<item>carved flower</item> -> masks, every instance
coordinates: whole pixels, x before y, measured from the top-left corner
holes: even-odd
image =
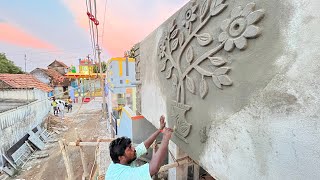
[[[183,21],[182,22],[183,25],[188,29],[189,29],[192,22],[196,20],[197,16],[195,13],[196,9],[197,9],[198,5],[193,5],[195,6],[190,6],[185,13],[185,17]]]
[[[258,37],[261,33],[261,29],[253,24],[257,23],[260,19],[262,19],[264,15],[264,10],[260,9],[260,10],[253,11],[255,6],[255,3],[248,3],[244,9],[242,9],[240,5],[232,10],[230,19],[227,19],[222,22],[221,27],[223,31],[219,36],[219,42],[223,42],[226,41],[224,47],[225,51],[232,51],[235,45],[238,49],[242,50],[246,48],[247,46],[247,38],[253,38]]]
[[[165,41],[161,41],[159,44],[159,46],[160,54],[159,52],[160,58],[163,58],[165,55],[166,46],[165,45]]]

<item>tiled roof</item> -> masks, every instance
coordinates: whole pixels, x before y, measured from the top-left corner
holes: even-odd
[[[68,66],[64,63],[60,61],[57,61],[56,59],[56,61],[66,68],[68,68]]]
[[[62,62],[57,60],[54,61],[50,64],[47,66],[49,67],[53,65],[55,63],[57,63],[61,65],[62,67],[67,68],[68,68],[68,66]]]
[[[49,69],[38,68],[34,69],[32,72],[31,70],[31,74],[33,74],[37,71],[41,71],[50,77],[54,83],[59,83],[60,81],[60,83],[64,81],[65,79],[65,77],[55,70],[53,69]]]
[[[53,69],[42,69],[45,70],[48,75],[53,78],[53,81],[58,82],[63,82],[65,78],[65,77],[55,70]]]
[[[29,74],[0,74],[0,80],[1,80],[7,84],[12,88],[36,88],[44,91],[49,92],[53,90],[52,88],[36,79],[35,77]]]

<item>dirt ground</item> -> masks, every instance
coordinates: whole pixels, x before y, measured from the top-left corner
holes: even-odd
[[[101,120],[102,115],[101,110],[101,99],[98,98],[86,104],[73,104],[73,111],[70,113],[65,112],[65,119],[61,121],[61,118],[50,115],[47,121],[50,130],[54,130],[58,133],[54,133],[54,140],[59,140],[64,139],[68,142],[76,142],[76,137],[75,128],[77,128],[81,139],[86,140],[94,140],[98,138],[105,138],[110,137],[107,131],[107,122]],[[41,152],[50,154],[48,157],[40,159],[34,159],[27,162],[17,176],[11,179],[40,180],[62,180],[67,178],[66,170],[62,156],[59,144],[58,142],[48,142],[44,151],[43,149]],[[76,179],[81,179],[83,171],[80,155],[79,147],[68,146],[67,147],[72,164],[74,173]],[[95,155],[96,147],[82,147],[86,155],[87,166],[90,172],[95,160]]]

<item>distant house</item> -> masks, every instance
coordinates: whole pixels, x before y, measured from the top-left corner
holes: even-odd
[[[48,65],[48,69],[38,68],[37,68],[30,72],[33,75],[39,80],[44,83],[54,88],[54,96],[58,97],[59,98],[66,98],[67,95],[68,97],[68,89],[70,89],[71,84],[71,80],[67,78],[64,76],[68,71],[68,66],[63,63],[63,62],[55,60],[50,64]]]
[[[54,61],[46,67],[48,67],[48,69],[53,69],[60,73],[61,75],[65,75],[68,71],[68,66],[62,62],[60,61],[54,60],[56,61]]]
[[[48,97],[49,92],[53,91],[52,88],[36,79],[36,78],[29,74],[0,74],[0,171],[7,163],[4,157],[8,157],[18,164],[17,157],[17,149],[22,146],[28,137],[28,133],[36,127],[41,125],[51,109],[50,101]]]
[[[0,74],[0,89],[29,89],[36,88],[43,91],[48,93],[52,91],[53,89],[46,84],[41,82],[32,75],[30,74]]]
[[[68,71],[68,66],[62,62],[60,61],[55,60],[50,64],[48,65],[48,69],[53,69],[59,72],[60,74],[65,75]]]
[[[30,74],[31,74],[37,78],[40,81],[54,88],[54,92],[55,96],[60,97],[61,97],[66,93],[62,93],[66,91],[67,91],[69,86],[70,86],[70,82],[68,78],[66,78],[54,69],[49,69],[37,68],[30,72]]]

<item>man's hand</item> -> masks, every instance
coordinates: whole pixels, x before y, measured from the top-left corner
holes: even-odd
[[[158,129],[163,130],[165,128],[166,124],[164,115],[163,114],[160,118],[160,128]]]
[[[164,128],[163,133],[163,138],[165,138],[170,139],[173,132],[173,129],[169,128]]]

